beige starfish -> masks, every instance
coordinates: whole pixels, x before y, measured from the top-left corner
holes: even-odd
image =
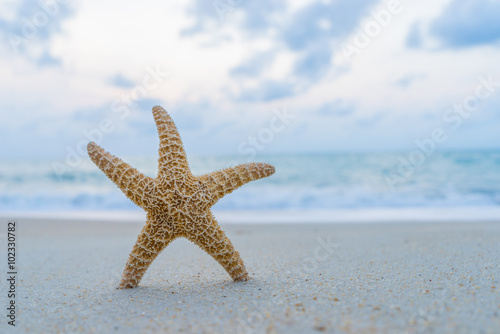
[[[200,176],[195,176],[191,173],[180,136],[174,123],[167,112],[161,106],[154,106],[153,111],[160,140],[158,167],[158,176],[154,179],[143,174],[117,157],[112,155],[93,142],[88,143],[88,152],[91,159],[120,189],[128,198],[147,212],[147,220],[131,252],[118,288],[133,288],[138,285],[153,260],[176,238],[184,237],[196,244],[214,258],[228,273],[236,281],[246,281],[249,277],[239,253],[234,247],[218,224],[210,209],[222,197],[248,182],[272,175],[275,171],[273,166],[263,163],[249,163],[228,168]]]

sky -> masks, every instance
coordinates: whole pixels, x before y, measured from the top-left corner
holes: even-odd
[[[500,149],[500,0],[478,0],[374,1],[370,0],[302,1],[195,0],[187,2],[102,0],[1,0],[0,8],[0,117],[1,158],[48,158],[67,163],[83,158],[86,143],[92,139],[117,155],[156,155],[158,140],[151,110],[154,105],[162,105],[170,112],[182,135],[188,154],[203,155],[271,153],[370,151],[409,151],[419,147],[418,143],[433,140],[438,149]]]

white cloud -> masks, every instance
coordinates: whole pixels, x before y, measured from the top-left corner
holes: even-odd
[[[31,53],[40,55],[44,50],[60,61],[60,65],[40,67],[33,57],[20,57],[4,51],[0,57],[0,103],[3,129],[9,128],[9,133],[29,127],[24,148],[30,154],[29,141],[53,137],[49,142],[53,145],[59,140],[64,142],[55,148],[49,145],[37,151],[50,155],[60,154],[66,144],[72,145],[82,138],[80,128],[91,127],[112,111],[112,102],[124,94],[130,94],[133,87],[115,85],[111,79],[119,74],[139,86],[152,65],[170,71],[171,75],[156,89],[147,92],[147,102],[158,101],[170,109],[184,131],[194,138],[187,143],[195,153],[217,152],[234,152],[234,143],[225,139],[235,135],[245,138],[264,124],[273,108],[287,106],[301,113],[300,121],[269,146],[270,151],[289,151],[295,149],[391,149],[412,141],[414,136],[430,129],[436,121],[426,116],[438,114],[474,89],[478,77],[492,73],[500,79],[500,71],[496,65],[500,55],[500,48],[490,45],[475,46],[452,51],[429,48],[435,41],[426,32],[430,23],[438,19],[450,1],[402,2],[404,9],[349,63],[336,48],[337,43],[351,41],[356,31],[374,19],[370,14],[386,7],[386,2],[380,2],[357,20],[347,22],[345,33],[338,21],[326,18],[314,21],[313,1],[289,2],[283,7],[257,8],[245,2],[222,21],[211,6],[191,13],[184,4],[150,0],[135,2],[89,0],[78,3],[72,16],[68,16],[45,44],[34,41]],[[494,134],[482,141],[482,125],[487,132],[500,128],[500,119],[478,117],[473,129],[465,134],[470,137],[469,145],[489,145]],[[118,145],[128,129],[153,121],[142,104],[139,112],[122,121],[121,130],[109,135]],[[341,100],[355,109],[342,117],[318,113],[320,107]],[[415,22],[421,22],[425,48],[409,48],[407,38]],[[337,28],[339,38],[290,28],[294,24],[317,32]],[[13,2],[4,2],[1,19],[11,21],[14,12]],[[78,111],[86,122],[68,125]],[[196,33],[185,33],[199,19],[201,23]],[[235,68],[248,67],[245,75],[235,76]],[[144,143],[139,139],[134,139],[137,147]],[[396,85],[404,79],[407,85]],[[292,21],[299,17],[304,23]],[[246,94],[250,98],[237,100]],[[350,9],[350,3],[341,8]],[[19,143],[15,149],[23,150]]]

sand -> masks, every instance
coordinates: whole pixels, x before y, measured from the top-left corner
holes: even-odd
[[[82,221],[47,221],[19,220],[18,243],[18,311],[15,330],[7,324],[3,313],[0,333],[43,332],[147,333],[151,332],[252,333],[497,333],[500,328],[500,223],[418,223],[336,224],[222,225],[242,256],[253,280],[246,282],[234,283],[218,264],[194,245],[183,239],[177,240],[164,251],[148,270],[139,288],[128,290],[115,290],[125,263],[142,224]],[[2,279],[1,294],[2,308],[6,314],[6,281]],[[1,268],[6,268],[6,258],[2,255]],[[1,240],[2,254],[5,254],[5,240]],[[6,224],[3,219],[0,233],[4,233]]]

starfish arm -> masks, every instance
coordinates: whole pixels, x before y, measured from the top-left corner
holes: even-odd
[[[144,208],[145,207],[148,194],[153,189],[154,183],[153,179],[141,173],[136,169],[124,162],[119,158],[107,152],[102,148],[93,142],[90,142],[87,147],[90,158],[106,175],[111,180],[116,184],[125,195],[137,205]]]
[[[218,224],[216,220],[211,213],[206,220],[200,223],[205,226],[205,230],[200,233],[186,235],[186,238],[194,243],[211,256],[224,268],[234,281],[245,281],[249,279],[249,277],[243,262],[238,251],[234,249],[234,247],[229,239],[225,234]]]
[[[145,273],[151,264],[162,251],[175,239],[174,234],[165,230],[161,231],[160,225],[156,223],[148,216],[148,220],[142,230],[130,254],[124,270],[121,281],[118,288],[123,289],[133,288],[137,286],[143,277]]]
[[[215,204],[219,199],[235,190],[248,182],[260,179],[274,174],[275,168],[271,165],[264,163],[247,163],[232,167],[231,167],[208,174],[206,174],[200,177],[201,181],[206,184],[211,200],[210,205]]]
[[[173,121],[167,111],[158,105],[153,108],[153,114],[157,127],[160,142],[159,148],[158,171],[158,176],[168,176],[172,174],[185,174],[190,172],[186,155],[180,135]]]

